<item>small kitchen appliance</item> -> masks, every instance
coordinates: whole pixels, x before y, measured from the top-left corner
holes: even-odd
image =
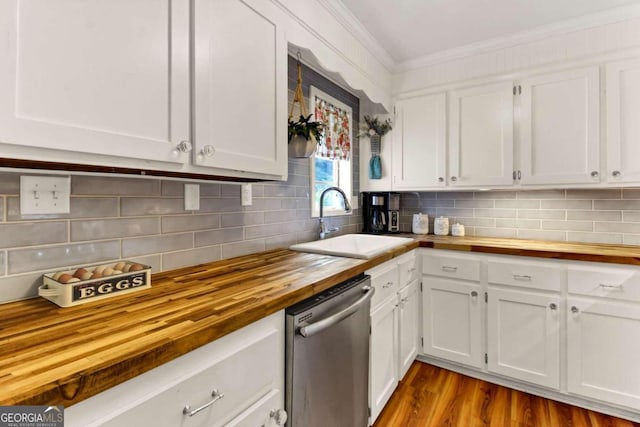
[[[398,233],[399,231],[400,194],[389,192],[362,192],[362,202],[363,220],[364,224],[363,231],[367,233],[383,234]]]

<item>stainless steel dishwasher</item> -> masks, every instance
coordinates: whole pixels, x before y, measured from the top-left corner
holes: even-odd
[[[288,416],[287,427],[366,427],[368,423],[368,377],[369,365],[370,301],[375,290],[370,285],[370,277],[362,274],[286,309],[286,380],[285,405]]]

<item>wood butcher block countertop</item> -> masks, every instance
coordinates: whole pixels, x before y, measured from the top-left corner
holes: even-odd
[[[0,305],[0,405],[33,404],[61,404],[67,406],[83,400],[302,300],[419,246],[467,251],[640,265],[640,247],[477,237],[425,236],[409,235],[417,240],[369,260],[363,260],[304,253],[280,249],[154,274],[151,288],[73,307],[61,308],[42,298],[38,298]]]

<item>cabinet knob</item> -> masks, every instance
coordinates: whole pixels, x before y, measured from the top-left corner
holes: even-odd
[[[438,182],[442,182],[440,183],[444,182],[444,178],[442,177],[438,177]]]
[[[590,177],[597,178],[599,176],[599,172],[597,171],[592,171],[590,175],[592,176]]]
[[[453,182],[456,182],[457,181],[457,177],[456,176],[453,176],[449,179]]]
[[[616,170],[612,172],[612,176],[615,178],[619,178],[621,176],[621,172]]]
[[[269,417],[274,421],[276,425],[281,426],[283,426],[286,422],[288,418],[287,412],[283,409],[275,409],[270,411]]]
[[[211,145],[206,145],[199,151],[198,156],[198,160],[202,161],[206,157],[212,157],[215,153],[215,148]]]
[[[175,147],[172,151],[172,156],[177,157],[182,153],[187,153],[191,151],[192,149],[192,145],[189,141],[183,140],[175,146]]]
[[[552,310],[556,310],[557,308],[557,304],[555,303],[551,303],[549,306],[550,309]]]
[[[478,296],[478,292],[476,291],[472,291],[471,294],[471,296],[475,298],[476,297]]]
[[[579,310],[576,306],[572,306],[571,308],[571,312],[574,313],[578,313],[579,311]]]

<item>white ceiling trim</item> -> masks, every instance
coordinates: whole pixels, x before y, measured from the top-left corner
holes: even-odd
[[[318,0],[338,21],[346,29],[375,56],[380,59],[381,63],[394,74],[427,67],[432,65],[457,59],[480,53],[511,47],[540,40],[555,35],[591,28],[640,17],[640,4],[619,7],[605,11],[570,19],[522,32],[478,42],[414,59],[401,62],[394,61],[392,57],[361,23],[358,19],[344,4],[341,0]]]
[[[337,21],[341,25],[347,30],[375,57],[376,57],[389,72],[393,72],[396,68],[397,64],[392,57],[380,44],[353,13],[347,8],[341,0],[317,0],[328,12],[332,14]]]

